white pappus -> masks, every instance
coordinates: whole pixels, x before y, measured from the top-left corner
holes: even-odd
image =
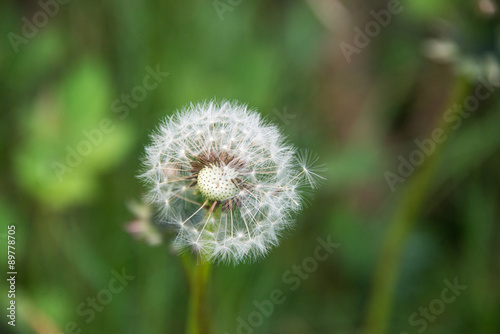
[[[264,255],[277,244],[279,235],[293,223],[293,214],[302,208],[304,190],[315,188],[322,177],[318,173],[321,169],[313,166],[317,159],[313,155],[306,153],[298,155],[295,148],[287,143],[277,127],[263,120],[258,113],[247,109],[246,105],[224,101],[220,103],[211,101],[189,106],[166,119],[152,136],[152,143],[146,150],[144,173],[140,176],[150,187],[148,199],[162,209],[162,217],[166,222],[177,226],[178,232],[174,245],[182,250],[191,249],[207,261],[236,263],[254,260]]]

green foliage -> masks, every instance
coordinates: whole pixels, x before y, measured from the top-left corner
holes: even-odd
[[[130,211],[130,201],[140,201],[145,190],[136,178],[148,134],[167,116],[188,103],[213,98],[237,99],[259,110],[267,119],[277,124],[294,144],[318,153],[327,179],[298,218],[297,225],[262,262],[234,267],[215,266],[208,284],[208,310],[214,333],[237,333],[240,317],[245,321],[275,289],[284,291],[285,300],[255,329],[254,333],[418,333],[408,317],[441,296],[444,280],[457,278],[469,287],[434,320],[427,323],[426,333],[499,333],[500,325],[499,261],[500,137],[499,86],[482,102],[453,129],[443,116],[448,109],[475,93],[479,78],[494,79],[494,66],[484,67],[486,56],[498,63],[498,10],[493,16],[479,9],[479,2],[425,1],[401,0],[403,10],[347,62],[339,46],[342,42],[353,43],[356,28],[373,19],[369,11],[387,9],[387,1],[338,2],[337,13],[349,12],[349,17],[333,16],[329,1],[222,1],[233,9],[222,13],[222,21],[212,1],[67,2],[15,52],[7,34],[23,35],[23,16],[32,23],[34,14],[42,10],[38,2],[11,1],[0,3],[0,98],[2,109],[0,120],[0,232],[2,264],[6,258],[7,225],[16,225],[18,327],[0,324],[1,333],[65,333],[69,322],[76,322],[82,333],[185,333],[190,285],[181,259],[169,248],[173,235],[155,212],[151,219],[158,231],[166,235],[164,243],[154,246],[137,240],[126,231],[132,220],[151,223],[149,216]],[[384,172],[399,174],[400,161],[419,149],[414,140],[429,139],[436,128],[444,128],[448,137],[391,191]],[[329,237],[341,246],[293,289],[283,276],[315,253],[318,237]],[[135,278],[90,320],[77,309],[108,288],[114,273],[123,269]],[[459,51],[455,58],[435,59],[423,46],[430,36],[451,42]],[[150,67],[170,74],[140,100],[133,97],[143,86]],[[4,281],[0,286],[2,296],[8,287]],[[0,303],[4,311],[8,301],[3,297]],[[122,100],[128,94],[132,105]]]

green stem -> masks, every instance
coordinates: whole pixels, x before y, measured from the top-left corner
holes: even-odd
[[[206,311],[206,306],[207,284],[209,277],[211,266],[211,264],[199,258],[198,263],[191,263],[190,278],[190,295],[187,325],[187,334],[210,334],[210,328]]]
[[[211,328],[207,314],[206,300],[207,290],[207,284],[211,269],[211,264],[198,253],[195,263],[189,256],[183,256],[182,258],[190,284],[190,295],[187,325],[187,334],[207,334],[211,333]],[[205,215],[205,219],[209,219],[213,212],[214,218],[221,214],[220,213],[220,208],[216,208],[217,201],[213,201],[208,211]],[[210,225],[205,228],[210,231]],[[205,201],[204,206],[209,202]]]
[[[382,334],[387,332],[388,321],[392,307],[394,289],[397,283],[400,257],[408,235],[417,217],[426,196],[427,190],[437,165],[438,158],[444,144],[436,144],[437,148],[433,153],[415,173],[412,178],[407,180],[408,184],[403,193],[385,238],[375,272],[372,296],[368,308],[367,322],[364,333],[369,334]],[[462,101],[468,87],[463,80],[458,79],[449,106],[458,101]],[[448,138],[451,126],[441,118],[436,127],[443,130],[442,138]]]

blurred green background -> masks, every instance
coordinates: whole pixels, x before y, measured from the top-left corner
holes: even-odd
[[[1,280],[2,333],[184,333],[189,291],[180,260],[169,248],[174,233],[165,227],[161,243],[140,202],[145,189],[136,178],[147,137],[161,119],[188,104],[208,99],[237,99],[259,110],[266,118],[278,125],[295,145],[316,152],[327,168],[326,180],[297,220],[296,226],[266,258],[255,264],[215,267],[209,286],[209,311],[214,333],[500,333],[500,231],[499,227],[500,171],[500,66],[500,30],[498,4],[492,0],[350,1],[323,0],[285,1],[125,1],[4,1],[0,5],[0,143],[0,228],[2,277],[7,276],[7,226],[16,225],[16,327],[7,325],[7,280]],[[293,290],[282,276],[313,255],[320,237],[341,245]],[[286,301],[274,307],[272,314],[251,319],[259,309],[255,304],[269,299],[273,289],[283,290]],[[133,277],[120,292],[109,294],[111,280],[121,270]],[[466,286],[452,302],[442,302],[446,281]],[[427,154],[414,141],[429,141],[436,129],[442,129],[447,140],[432,144]],[[400,166],[412,156],[419,161],[413,173]],[[91,311],[88,298],[104,301]],[[255,324],[243,329],[241,320]]]

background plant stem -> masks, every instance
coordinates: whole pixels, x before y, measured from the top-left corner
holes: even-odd
[[[388,321],[391,312],[394,292],[397,283],[399,262],[408,235],[417,217],[425,198],[442,149],[445,143],[436,144],[436,149],[431,155],[427,157],[422,166],[410,177],[406,181],[406,188],[400,189],[403,193],[387,232],[380,254],[379,261],[375,270],[372,296],[368,308],[368,314],[364,334],[380,334],[387,333],[388,327]],[[457,79],[447,108],[451,108],[456,102],[461,105],[469,87],[463,79]],[[450,123],[445,122],[441,116],[435,127],[443,129],[443,137],[450,138]]]

